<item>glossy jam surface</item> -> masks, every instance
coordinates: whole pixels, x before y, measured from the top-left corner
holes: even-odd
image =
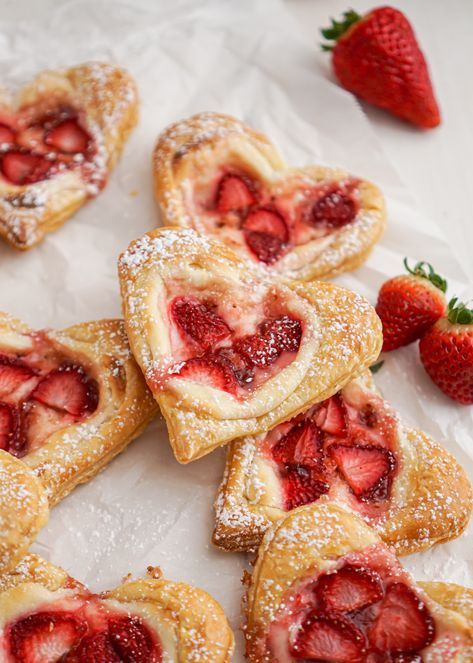
[[[421,663],[423,653],[437,639],[450,642],[450,652],[456,652],[458,645],[454,637],[438,627],[427,606],[396,559],[383,544],[377,544],[362,551],[346,555],[330,569],[304,581],[286,594],[269,633],[269,647],[278,662],[304,661],[305,663],[322,661],[342,663]]]
[[[242,398],[290,363],[295,357],[300,346],[303,330],[301,321],[278,307],[263,308],[256,314],[252,312],[253,319],[245,325],[237,310],[227,311],[215,299],[185,295],[180,295],[171,299],[168,305],[168,314],[171,330],[172,354],[177,362],[171,370],[171,374],[217,388]]]
[[[267,265],[275,264],[294,247],[325,237],[354,222],[360,208],[356,180],[349,179],[338,182],[330,181],[317,184],[301,175],[271,188],[249,173],[229,166],[218,169],[218,174],[201,185],[196,186],[194,202],[198,213],[204,218],[208,232],[224,229],[234,241],[244,245],[252,258]]]
[[[22,457],[41,446],[48,437],[57,431],[85,420],[96,410],[99,396],[97,383],[81,365],[73,362],[54,348],[41,334],[32,338],[32,347],[30,351],[16,353],[0,351],[0,448],[18,457]]]
[[[37,109],[27,109],[17,116],[9,115],[0,115],[0,176],[10,184],[19,186],[38,183],[66,170],[79,170],[84,180],[100,188],[105,184],[97,162],[97,146],[92,136],[86,127],[80,113],[68,106],[61,107],[41,112]]]
[[[284,423],[271,431],[261,443],[260,449],[266,461],[270,463],[280,480],[282,491],[283,508],[289,510],[318,500],[321,495],[329,494],[346,502],[363,515],[374,518],[383,514],[386,509],[392,493],[392,484],[399,467],[398,454],[397,422],[393,414],[380,397],[353,384],[350,388],[313,407],[292,421]]]
[[[6,626],[4,632],[4,647],[9,655],[7,660],[15,663],[161,663],[163,656],[161,643],[156,633],[150,629],[140,617],[114,610],[104,604],[96,596],[92,596],[63,603],[54,603],[42,610],[25,615]]]

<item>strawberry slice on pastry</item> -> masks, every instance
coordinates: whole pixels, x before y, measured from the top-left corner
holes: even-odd
[[[169,661],[212,663],[229,663],[233,652],[234,638],[222,609],[212,597],[202,590],[191,586],[162,579],[160,569],[150,567],[145,578],[135,581],[129,581],[114,590],[98,595],[91,592],[60,569],[34,555],[27,555],[17,567],[3,577],[0,586],[0,659],[6,663],[144,663],[165,663]]]
[[[311,505],[292,511],[271,527],[261,544],[245,598],[247,655],[251,663],[274,661],[282,663],[315,662],[357,663],[441,661],[447,663],[470,660],[473,652],[473,591],[456,585],[428,582],[417,584],[403,568],[393,553],[367,525],[353,513],[332,502]]]
[[[227,243],[246,260],[281,277],[308,280],[327,277],[360,266],[384,231],[385,216],[383,196],[375,186],[340,170],[316,166],[289,168],[266,137],[233,117],[215,113],[202,113],[171,125],[159,136],[154,153],[155,194],[164,223],[194,229],[214,236]]]
[[[375,357],[379,346],[379,324],[368,303],[354,294],[330,284],[293,282],[285,284],[251,268],[224,244],[192,230],[165,228],[148,233],[132,243],[119,259],[119,272],[125,320],[132,350],[165,417],[176,458],[181,462],[188,462],[245,433],[256,433],[288,419],[303,408],[331,396],[339,385],[347,381],[351,371],[358,372],[366,365],[367,357]],[[302,471],[287,471],[287,483],[303,486],[309,492],[315,489]],[[247,204],[243,191],[228,193],[230,178],[224,190],[227,203],[231,199]],[[269,229],[262,225],[250,232],[267,233]],[[326,490],[323,478],[316,491]]]
[[[28,249],[39,243],[45,235],[64,223],[78,208],[102,190],[127,138],[137,119],[137,101],[135,83],[124,70],[104,63],[89,63],[66,70],[43,72],[18,94],[13,104],[0,99],[0,236],[17,249]]]
[[[464,471],[451,455],[421,432],[406,428],[376,390],[370,372],[365,372],[362,376],[347,384],[341,391],[261,435],[243,438],[232,443],[228,453],[226,470],[216,504],[216,523],[213,538],[217,545],[229,550],[248,550],[257,546],[270,524],[294,508],[319,501],[335,500],[348,506],[378,531],[384,540],[395,547],[398,554],[407,554],[428,548],[438,541],[446,541],[458,537],[467,525],[473,506],[473,489]]]

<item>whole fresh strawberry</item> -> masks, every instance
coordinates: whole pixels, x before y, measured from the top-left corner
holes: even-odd
[[[409,274],[397,276],[384,283],[379,292],[376,307],[376,311],[382,322],[383,330],[383,351],[390,351],[410,343],[418,339],[439,319],[445,315],[447,306],[444,294],[447,288],[447,282],[436,273],[430,264],[423,262],[418,262],[414,269],[410,269],[405,258],[404,264]]]
[[[435,384],[446,394],[451,398],[463,404],[473,404],[473,311],[454,297],[448,305],[447,316],[437,321],[433,327],[424,335],[419,344],[421,360],[425,369]]]
[[[423,128],[431,128],[440,125],[440,113],[434,94],[426,62],[410,23],[401,11],[390,7],[379,7],[362,16],[351,10],[344,13],[342,21],[332,20],[332,27],[321,30],[323,37],[336,43],[322,45],[323,50],[332,50],[332,60],[335,73],[342,86],[363,99],[390,112],[403,119]]]

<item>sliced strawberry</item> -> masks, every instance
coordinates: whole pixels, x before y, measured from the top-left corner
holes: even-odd
[[[360,663],[364,660],[365,646],[365,639],[363,633],[350,621],[341,617],[331,617],[319,614],[314,610],[304,622],[291,651],[292,655],[298,660],[311,660],[319,662],[340,663]]]
[[[76,645],[86,630],[86,625],[72,614],[56,612],[41,612],[29,616],[15,623],[9,628],[8,635],[12,659],[16,663],[56,663]]]
[[[231,330],[222,318],[208,306],[196,298],[180,296],[175,298],[172,302],[170,308],[171,314],[179,329],[203,350],[207,350],[211,349],[218,343],[231,335]]]
[[[232,369],[222,361],[216,360],[209,356],[205,357],[193,358],[185,362],[176,375],[183,378],[197,382],[203,385],[212,387],[235,394],[238,387],[238,382]]]
[[[30,401],[23,404],[20,414],[20,423],[17,433],[13,439],[9,450],[11,454],[21,458],[30,452],[40,447],[46,440],[49,437],[58,431],[72,425],[77,421],[77,417],[67,412],[57,410],[47,406],[37,401]]]
[[[323,403],[322,407],[317,411],[315,420],[318,427],[325,432],[334,435],[341,437],[345,436],[347,432],[347,428],[346,411],[342,400],[339,394],[336,394]]]
[[[230,368],[233,372],[240,386],[244,387],[250,385],[254,379],[254,374],[250,362],[233,348],[228,347],[218,349],[209,356],[218,363],[221,363]]]
[[[69,655],[64,658],[64,663],[124,663],[124,661],[119,655],[115,649],[109,634],[106,630],[84,638],[80,643],[77,648],[72,651]]]
[[[380,607],[379,615],[375,623],[369,631],[368,636],[371,645],[378,651],[384,653],[415,654],[425,648],[435,639],[435,624],[426,606],[413,591],[403,583],[398,582],[390,585],[387,590],[385,597]]]
[[[9,451],[17,429],[17,417],[15,414],[15,410],[8,404],[0,402],[0,449]]]
[[[43,154],[49,150],[48,146],[44,144],[45,132],[44,126],[35,125],[25,129],[18,133],[16,140],[17,145],[21,146],[21,147],[34,152],[37,154]]]
[[[322,459],[322,449],[320,437],[317,427],[311,421],[302,421],[294,425],[274,446],[272,450],[273,459],[280,465],[284,465],[299,464],[311,467],[316,467],[320,466]]]
[[[66,365],[51,372],[41,381],[32,394],[32,398],[49,407],[61,412],[65,412],[75,416],[81,416],[92,413],[96,409],[98,402],[98,388],[96,382],[88,378],[81,367],[74,365]]]
[[[255,334],[239,338],[235,341],[234,346],[235,350],[242,355],[249,361],[251,365],[261,368],[265,368],[271,365],[277,360],[281,353],[280,349],[265,335]]]
[[[314,205],[312,209],[312,222],[317,225],[325,225],[330,228],[338,229],[354,221],[358,210],[358,206],[354,199],[340,190],[336,190],[328,193],[321,197]]]
[[[314,476],[311,468],[301,465],[294,464],[287,467],[283,475],[282,480],[283,489],[285,500],[284,506],[287,511],[316,501],[329,490],[329,485],[324,481],[319,478],[319,474]]]
[[[15,133],[11,128],[4,124],[0,123],[0,147],[5,145],[9,145],[14,144],[15,140]]]
[[[281,214],[273,209],[261,207],[250,212],[246,218],[242,227],[246,243],[259,260],[267,264],[271,264],[279,259],[285,252],[286,247],[289,240],[289,231],[285,221]]]
[[[217,194],[217,207],[220,212],[225,213],[231,211],[237,211],[248,208],[256,202],[256,199],[249,183],[246,178],[233,174],[226,174],[220,181]]]
[[[2,157],[1,166],[2,174],[13,184],[18,186],[27,184],[31,184],[47,178],[51,173],[53,166],[52,162],[45,159],[41,156],[17,151],[9,151]]]
[[[67,154],[84,153],[87,151],[91,140],[89,134],[81,127],[76,119],[69,118],[61,122],[52,128],[47,134],[45,138],[46,144],[55,149]]]
[[[297,352],[299,348],[302,336],[302,326],[300,320],[291,318],[286,314],[276,319],[266,321],[259,326],[263,334],[270,339],[273,344],[281,351]]]
[[[396,460],[393,453],[383,448],[370,445],[363,446],[357,445],[350,445],[335,443],[329,447],[328,452],[336,463],[340,473],[350,487],[356,497],[362,500],[382,500],[388,497],[391,482],[390,477],[396,466]]]
[[[148,629],[140,618],[124,616],[109,623],[109,632],[110,640],[122,663],[159,663],[162,659],[162,649],[160,645],[154,641]]]
[[[332,573],[322,576],[317,583],[317,593],[326,612],[346,613],[359,610],[380,601],[383,597],[383,587],[380,575],[370,570],[348,565]]]
[[[21,395],[24,399],[29,393],[29,388],[33,388],[35,384],[35,375],[33,371],[26,366],[19,363],[15,363],[7,359],[0,359],[0,399],[10,396],[21,389]]]

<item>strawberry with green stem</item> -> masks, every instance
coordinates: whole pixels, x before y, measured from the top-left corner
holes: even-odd
[[[440,124],[440,113],[434,94],[426,62],[410,23],[403,13],[394,8],[383,6],[375,9],[362,16],[352,10],[345,12],[341,21],[332,20],[331,27],[321,30],[322,36],[331,43],[322,45],[323,50],[332,51],[332,62],[336,76],[343,87],[363,99],[392,113],[397,116],[422,128],[433,128]]]
[[[435,324],[422,338],[419,345],[421,360],[425,369],[435,384],[449,397],[463,404],[473,404],[473,309],[458,301],[456,297],[449,302],[446,316],[439,320]]]
[[[422,261],[417,263],[412,270],[409,266],[406,258],[404,262],[408,274],[397,276],[385,282],[380,289],[376,306],[377,313],[381,320],[383,327],[383,351],[390,351],[411,343],[421,337],[436,321],[444,316],[446,311],[446,304],[445,293],[447,289],[447,283],[445,279],[438,275],[430,264]]]

